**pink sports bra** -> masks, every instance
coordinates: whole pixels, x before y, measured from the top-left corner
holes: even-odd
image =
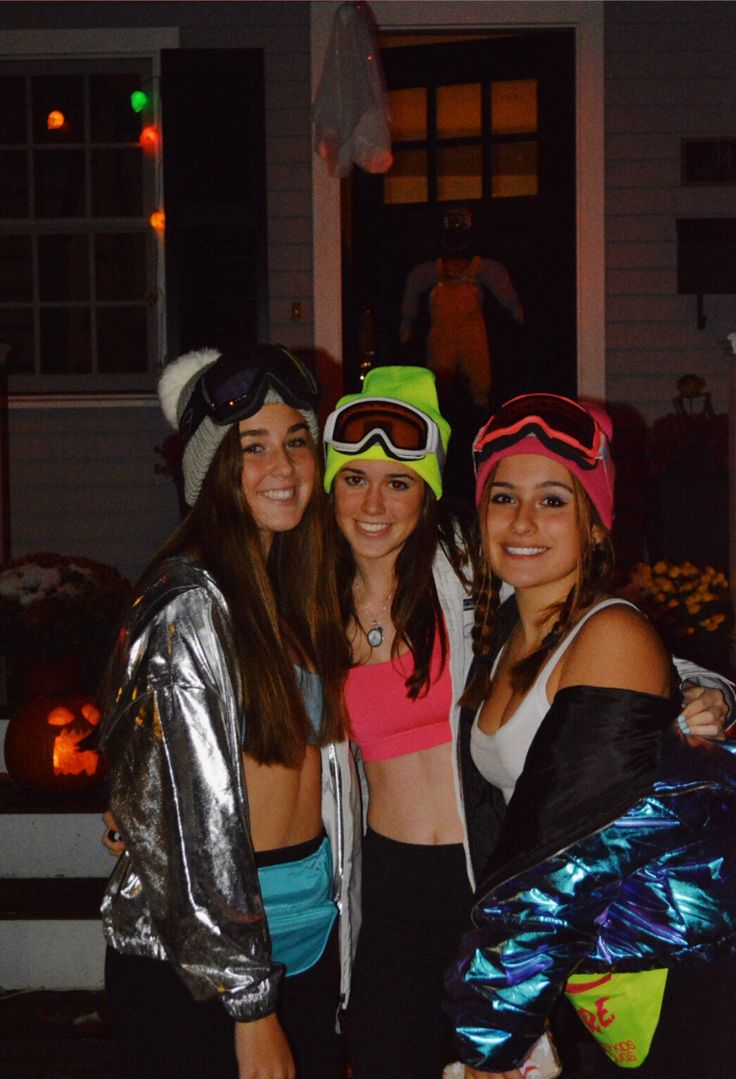
[[[452,704],[452,691],[449,658],[440,674],[441,653],[439,634],[436,634],[430,665],[430,688],[426,695],[414,700],[408,698],[405,683],[413,668],[412,653],[408,651],[395,659],[376,664],[356,666],[350,669],[345,688],[345,698],[355,740],[365,761],[385,760],[441,745],[451,740],[449,717]]]

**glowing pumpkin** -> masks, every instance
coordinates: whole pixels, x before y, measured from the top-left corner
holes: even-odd
[[[6,767],[12,779],[21,786],[45,793],[78,793],[95,787],[104,776],[105,768],[102,755],[94,749],[80,748],[80,743],[89,736],[99,723],[100,713],[93,700],[86,696],[63,697],[58,695],[34,698],[21,707],[12,717],[6,733],[5,748]]]

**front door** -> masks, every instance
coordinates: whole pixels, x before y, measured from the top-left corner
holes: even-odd
[[[394,164],[385,176],[371,176],[356,168],[343,191],[344,362],[346,390],[357,390],[361,376],[371,365],[440,362],[437,341],[432,343],[430,308],[435,268],[441,256],[449,257],[443,225],[459,211],[471,219],[470,246],[462,254],[502,265],[502,270],[479,276],[478,296],[483,306],[491,387],[485,403],[493,407],[519,393],[540,390],[576,394],[575,143],[574,31],[539,31],[480,39],[404,44],[381,49],[390,99]],[[478,403],[481,391],[454,398],[448,409],[468,428],[454,442],[466,461],[469,433],[485,413]],[[419,294],[405,295],[409,272],[421,264]],[[509,283],[522,308],[513,308]],[[468,386],[467,371],[460,365],[460,378]],[[402,322],[402,298],[410,310]],[[457,333],[451,325],[444,336],[453,339]]]

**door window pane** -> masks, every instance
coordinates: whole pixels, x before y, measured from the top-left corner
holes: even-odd
[[[391,133],[393,141],[403,141],[425,139],[427,135],[426,114],[426,88],[422,87],[389,91],[389,103],[391,119]]]
[[[146,331],[146,311],[143,307],[98,308],[97,320],[98,342],[98,361],[99,371],[104,373],[127,372],[145,372],[148,366]]]
[[[39,284],[41,301],[58,301],[65,302],[85,300],[89,299],[89,267],[88,238],[85,234],[61,235],[40,235],[38,242],[39,264]]]
[[[96,149],[91,151],[93,196],[92,212],[94,216],[111,217],[128,217],[141,216],[143,212],[142,195],[142,160],[140,147],[129,149]]]
[[[0,109],[0,144],[26,144],[26,87],[25,79],[21,76],[0,77],[0,101],[3,105]]]
[[[476,144],[469,146],[447,147],[439,150],[437,158],[438,162],[437,194],[439,201],[477,199],[482,198],[482,148]]]
[[[384,204],[427,202],[428,194],[427,171],[427,150],[395,150],[393,167],[384,177]]]
[[[119,300],[142,299],[146,290],[145,234],[141,233],[114,233],[95,235],[95,269],[96,293],[98,300]]]
[[[0,217],[5,218],[27,217],[29,213],[29,205],[27,171],[27,154],[25,150],[0,150]]]
[[[0,301],[5,302],[31,302],[33,297],[31,262],[31,240],[29,236],[13,235],[0,236]]]
[[[506,143],[499,144],[493,147],[492,159],[493,163],[492,197],[512,197],[533,196],[538,194],[538,145],[536,141]]]
[[[479,82],[470,84],[446,85],[437,87],[437,133],[439,137],[458,137],[481,136],[481,88]]]
[[[85,171],[84,152],[80,150],[63,149],[38,151],[34,153],[35,175],[35,214],[40,217],[71,218],[85,216]]]
[[[92,354],[90,329],[91,325],[90,312],[85,308],[60,309],[56,308],[42,308],[40,312],[41,338],[41,372],[46,373],[79,373],[90,372],[92,368],[91,358]]]
[[[532,79],[494,82],[491,85],[491,127],[493,135],[533,133],[537,131],[538,124],[537,105],[537,79]]]

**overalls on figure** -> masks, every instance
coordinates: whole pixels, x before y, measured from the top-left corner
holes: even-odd
[[[459,372],[468,379],[473,400],[476,404],[487,405],[491,386],[491,371],[488,341],[482,307],[482,290],[476,280],[481,260],[477,255],[469,262],[465,259],[440,258],[437,262],[437,282],[430,294],[429,306],[431,325],[427,341],[427,364],[434,372],[440,384],[453,382]]]

